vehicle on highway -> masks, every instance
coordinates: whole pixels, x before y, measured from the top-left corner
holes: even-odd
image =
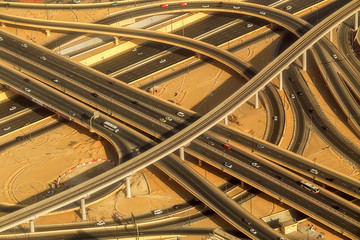
[[[24,88],[24,89],[26,92],[30,92],[32,91],[28,88]]]
[[[73,112],[71,111],[67,112],[72,116],[75,117],[77,115]]]
[[[99,96],[98,94],[94,92],[95,93],[91,93],[92,96],[96,98]]]
[[[137,51],[137,48],[133,48],[132,50],[133,52]]]
[[[120,4],[118,2],[114,2],[110,5],[114,6],[118,6]]]
[[[5,126],[7,127],[3,127],[3,131],[7,131],[10,130],[11,127],[9,126]]]
[[[180,3],[180,6],[186,6],[187,4],[187,2],[184,2]]]
[[[77,4],[81,3],[81,0],[73,0],[72,2],[73,4]]]
[[[329,129],[326,125],[325,127],[324,125],[323,130],[328,131],[329,131]]]
[[[11,111],[12,111],[16,109],[16,106],[13,106],[8,109]]]
[[[166,59],[163,59],[159,60],[159,63],[161,64],[166,62]]]
[[[18,141],[25,139],[25,137],[23,136],[18,136],[15,138],[17,142]]]
[[[257,234],[257,231],[254,229],[252,227],[249,231],[253,234],[255,234],[253,235]]]
[[[29,46],[25,43],[21,43],[20,46],[24,48],[27,48]]]
[[[250,226],[251,224],[251,223],[248,219],[244,218],[241,220],[246,224]]]
[[[167,116],[164,118],[168,121],[172,121],[173,119],[169,116]]]
[[[279,179],[281,181],[283,181],[283,177],[279,175],[274,176]]]
[[[45,56],[40,56],[40,59],[45,61],[46,60],[47,60]]]
[[[3,37],[0,37],[0,41],[3,41]]]
[[[134,100],[132,101],[131,102],[131,103],[136,104],[138,104],[138,101]]]
[[[168,3],[165,3],[160,6],[162,7],[168,7]]]
[[[184,207],[183,205],[179,204],[175,205],[172,207],[175,209],[180,209]]]
[[[143,54],[143,51],[141,51],[136,54],[139,56]]]
[[[294,94],[290,94],[290,96],[293,100],[295,97],[295,95]]]
[[[250,28],[254,25],[252,23],[248,23],[247,26],[247,28]]]
[[[273,118],[274,121],[277,121],[278,120],[278,116],[276,114]]]
[[[254,162],[252,162],[251,165],[256,168],[259,168],[260,166],[258,163]]]
[[[240,9],[240,6],[233,6],[233,9]]]
[[[304,94],[301,92],[297,92],[298,95],[301,96]]]
[[[318,170],[313,168],[308,171],[313,174],[318,174]]]
[[[96,223],[97,226],[101,226],[107,224],[103,221],[100,221]]]
[[[289,5],[285,7],[283,8],[288,11],[292,9],[292,6]]]
[[[119,130],[117,126],[107,121],[106,120],[103,124],[103,126],[111,131],[116,132],[120,131]]]
[[[203,8],[208,8],[210,6],[208,5],[202,5]]]
[[[210,141],[208,141],[207,144],[211,146],[214,146],[215,145],[214,142]]]
[[[360,194],[360,188],[355,190],[354,191],[354,192]]]
[[[288,77],[288,79],[292,82],[296,81],[291,77]]]
[[[154,210],[151,212],[155,215],[157,215],[162,213],[164,212],[160,209],[156,209],[158,210]]]
[[[231,148],[229,144],[223,144],[222,146],[225,148],[230,150]]]
[[[227,162],[226,163],[225,161],[224,166],[231,169],[232,168],[232,164],[231,164]]]
[[[186,115],[184,113],[179,111],[180,112],[175,113],[178,115],[176,116],[183,117]]]
[[[336,54],[334,54],[331,56],[335,59],[339,59],[338,58]]]
[[[166,119],[164,118],[160,118],[159,120],[164,123],[166,123]]]
[[[23,80],[28,83],[30,83],[30,79],[26,78]]]
[[[59,81],[59,80],[54,78],[54,79],[51,80],[55,83],[58,83]]]
[[[209,136],[208,136],[204,134],[202,134],[201,137],[203,137],[205,139],[209,139]]]
[[[265,146],[261,144],[257,144],[256,147],[261,148],[263,149],[264,147]]]
[[[303,188],[317,194],[320,191],[319,188],[303,180],[302,180],[297,183]]]
[[[262,11],[260,11],[259,14],[264,15],[266,15],[266,13]]]

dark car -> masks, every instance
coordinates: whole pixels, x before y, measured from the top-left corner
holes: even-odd
[[[241,220],[248,225],[249,225],[250,227],[251,223],[248,219],[244,218]]]
[[[297,92],[298,95],[301,96],[304,94],[301,92]]]
[[[175,205],[172,207],[175,209],[179,209],[183,208],[183,205],[179,204]]]
[[[95,93],[91,93],[92,96],[96,98],[99,96],[98,94],[94,92]]]
[[[23,80],[28,83],[30,83],[30,79],[26,78]]]
[[[329,129],[329,128],[325,126],[321,128],[323,128],[323,130],[328,131]]]

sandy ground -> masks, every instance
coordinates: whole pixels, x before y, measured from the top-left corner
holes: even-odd
[[[76,165],[98,158],[112,158],[105,155],[105,150],[111,146],[90,136],[86,130],[73,125],[69,124],[23,144],[0,153],[1,172],[0,177],[2,185],[0,196],[0,202],[7,203],[32,203],[44,197],[43,191],[47,191],[51,183],[60,175]],[[126,199],[125,190],[123,186],[107,197],[94,204],[87,206],[89,221],[96,221],[103,219],[109,219],[115,214],[122,216],[128,216],[132,213],[136,214],[147,213],[151,210],[170,206],[185,201],[193,196],[154,166],[150,166],[134,175],[131,179],[132,198]],[[227,97],[244,83],[242,79],[232,76],[215,65],[209,64],[164,84],[158,96],[166,100],[170,99],[184,107],[201,113],[205,113]],[[305,155],[314,160],[318,164],[325,164],[358,179],[358,172],[354,170],[340,157],[323,143],[316,134],[312,134]],[[262,106],[258,109],[254,109],[254,98],[233,112],[239,121],[231,124],[235,128],[258,137],[262,137],[265,130],[265,110]],[[19,15],[23,16],[52,19],[90,22],[109,14],[108,10],[92,11],[86,14],[75,10],[71,15],[58,11],[43,12],[34,10],[28,10]],[[235,54],[247,61],[257,60],[253,62],[259,70],[271,59],[272,48],[264,48],[275,43],[275,38],[269,36],[263,42],[251,45]],[[269,215],[287,208],[288,207],[262,193],[242,206],[257,217]],[[93,176],[113,166],[107,162],[102,162],[74,170],[63,179],[70,186]],[[229,176],[206,164],[198,166],[197,161],[188,156],[189,164],[215,185],[222,185]],[[41,217],[36,220],[36,224],[44,224],[82,221],[77,211]],[[5,28],[8,31],[38,43],[48,40],[44,33],[39,33],[35,31]],[[310,234],[306,229],[308,224],[315,224],[322,231],[327,233],[326,239],[342,239],[332,235],[331,230],[317,222],[305,223],[299,229],[302,237]],[[290,109],[286,109],[287,126],[282,146],[286,147],[291,138],[292,130],[292,118]],[[215,226],[225,223],[218,216],[194,225]],[[344,134],[358,140],[338,119],[337,124]],[[18,14],[17,10],[6,10],[6,13],[13,13]],[[246,41],[250,36],[238,41]],[[92,167],[94,171],[84,171]],[[321,104],[327,103],[324,99]],[[331,121],[336,121],[335,116]],[[52,33],[52,37],[57,35]]]

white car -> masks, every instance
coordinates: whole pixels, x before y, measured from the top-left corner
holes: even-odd
[[[258,163],[254,162],[252,162],[251,165],[256,168],[259,168],[260,166]]]
[[[253,235],[257,234],[257,231],[254,229],[252,227],[249,231],[253,234],[255,234]]]
[[[262,11],[260,11],[259,14],[264,15],[266,15],[266,13]]]
[[[240,9],[240,6],[233,6],[233,9]]]
[[[20,46],[24,48],[27,48],[29,46],[25,43],[21,43]]]
[[[203,8],[208,8],[210,6],[208,5],[202,5]]]
[[[173,119],[171,117],[167,116],[164,118],[168,121],[172,121]]]
[[[186,115],[184,113],[179,111],[180,112],[175,113],[178,115],[176,116],[183,117]]]
[[[290,94],[290,96],[293,100],[295,97],[295,95],[294,94]]]
[[[166,62],[166,59],[163,59],[159,60],[159,63],[161,64]]]
[[[285,7],[285,11],[286,10],[288,11],[292,9],[292,6],[289,5]]]
[[[255,145],[259,148],[262,148],[263,150],[264,146],[265,145],[260,144]]]
[[[16,106],[13,106],[8,109],[11,111],[12,111],[16,109]]]
[[[274,121],[277,121],[278,120],[278,116],[275,115],[273,118]]]
[[[231,164],[227,162],[226,163],[225,161],[224,166],[231,169],[232,168],[232,164]]]
[[[11,127],[9,126],[7,126],[3,128],[3,131],[7,131],[10,130]]]
[[[313,174],[318,174],[318,170],[313,168],[308,171]]]
[[[3,41],[3,37],[0,37],[0,41]]]
[[[335,59],[339,59],[338,58],[336,54],[334,54],[331,56]]]
[[[32,91],[28,88],[24,88],[24,89],[26,92],[30,92]]]
[[[152,212],[154,215],[158,215],[162,213],[163,213],[163,211],[159,209],[152,211]]]
[[[250,28],[254,25],[252,23],[248,23],[247,26],[247,28]]]
[[[98,222],[96,224],[97,226],[101,226],[107,224],[103,221]]]
[[[59,80],[54,78],[54,79],[51,80],[55,83],[58,83],[59,81]]]
[[[46,59],[46,57],[44,56],[40,56],[40,59],[45,61]]]

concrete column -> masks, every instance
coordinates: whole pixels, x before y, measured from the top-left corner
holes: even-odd
[[[180,147],[179,150],[180,159],[183,160],[184,160],[184,147]]]
[[[80,200],[81,206],[81,210],[82,220],[86,220],[86,215],[85,202],[85,198],[83,198]]]
[[[50,37],[50,31],[51,30],[47,29],[45,31],[47,37]]]
[[[225,125],[229,125],[228,116],[227,114],[224,119],[224,123]]]
[[[333,41],[333,33],[332,28],[329,32],[329,39],[332,43]]]
[[[126,178],[126,190],[128,200],[130,197],[131,199],[131,193],[130,180],[130,176]]]
[[[119,45],[119,38],[116,36],[112,36],[114,37],[114,41],[116,46]]]
[[[358,13],[357,11],[355,14],[355,24],[354,29],[357,30],[359,26]]]
[[[34,233],[35,232],[34,221],[35,220],[29,220],[30,230],[31,233]]]
[[[258,109],[259,107],[259,101],[258,92],[256,92],[255,95],[255,109]]]
[[[283,90],[283,72],[281,71],[279,75],[279,90]]]
[[[307,69],[307,50],[305,50],[302,56],[303,58],[303,69],[301,70],[306,71]]]
[[[199,158],[198,160],[198,165],[201,166],[202,166],[202,162]]]

